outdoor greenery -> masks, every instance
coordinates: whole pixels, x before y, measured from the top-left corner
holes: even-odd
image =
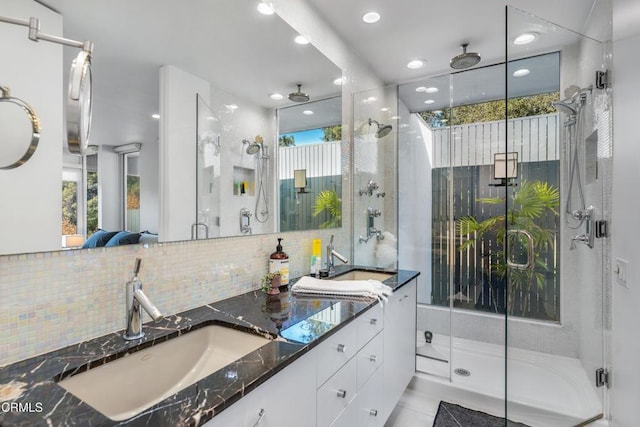
[[[77,234],[77,183],[74,181],[62,181],[62,235]]]
[[[342,126],[340,125],[336,125],[334,126],[326,127],[322,130],[324,131],[323,140],[324,142],[337,141],[341,141],[342,139]]]
[[[338,194],[335,190],[324,190],[317,194],[313,208],[313,216],[315,217],[325,212],[329,215],[329,219],[321,224],[320,225],[321,229],[341,227],[341,217],[342,213],[341,204],[341,200]]]
[[[529,308],[529,299],[535,287],[542,290],[547,282],[545,276],[550,270],[542,256],[553,243],[554,235],[557,225],[552,228],[545,228],[542,224],[555,224],[558,216],[559,198],[559,190],[545,182],[539,181],[523,181],[519,189],[513,192],[508,204],[504,198],[483,198],[477,199],[480,203],[491,205],[504,205],[506,213],[494,216],[479,222],[472,215],[456,220],[456,232],[462,242],[457,250],[463,251],[473,247],[480,239],[495,237],[500,249],[491,267],[492,272],[501,279],[508,278],[508,291],[506,308],[508,314],[527,317]],[[528,269],[518,269],[507,267],[506,259],[507,254],[511,260],[520,259],[526,254],[518,234],[513,234],[514,230],[528,232],[533,238],[534,250],[532,267]]]
[[[467,105],[458,106],[451,109],[420,112],[420,116],[433,128],[494,121],[505,120],[505,100],[493,101]],[[552,102],[559,100],[559,92],[553,92],[551,93],[509,99],[506,106],[509,119],[547,114],[555,112],[555,110],[552,106]]]
[[[292,135],[280,135],[279,140],[279,146],[282,147],[288,147],[295,146],[295,137]]]

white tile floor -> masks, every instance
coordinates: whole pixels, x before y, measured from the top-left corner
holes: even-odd
[[[432,426],[439,402],[440,398],[422,393],[414,389],[410,386],[405,391],[401,399],[394,409],[388,420],[385,424],[385,427],[427,427]]]

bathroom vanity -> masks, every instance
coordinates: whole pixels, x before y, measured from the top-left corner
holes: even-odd
[[[383,426],[414,372],[414,352],[417,272],[401,271],[384,280],[395,292],[383,306],[372,298],[342,299],[300,297],[284,292],[276,296],[268,296],[259,291],[244,294],[168,317],[159,322],[145,324],[145,337],[138,341],[126,342],[119,332],[0,368],[0,389],[9,401],[41,409],[32,411],[0,411],[0,425],[90,425],[95,426],[134,425],[281,426]],[[104,414],[62,387],[59,383],[105,368],[111,361],[128,363],[138,357],[148,360],[165,355],[163,350],[149,357],[149,351],[167,344],[186,342],[189,334],[214,325],[266,338],[265,343],[257,349],[188,385],[161,396],[149,406],[119,414],[117,420]],[[127,387],[105,389],[103,398],[117,400]],[[338,267],[337,274],[348,272],[353,267]],[[143,369],[134,364],[124,369]],[[180,347],[173,345],[171,352],[178,352]],[[138,393],[135,383],[128,387]],[[100,388],[89,381],[89,387]]]

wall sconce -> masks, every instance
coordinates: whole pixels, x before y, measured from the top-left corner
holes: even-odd
[[[306,169],[302,169],[298,170],[294,170],[294,187],[297,191],[297,193],[309,193],[306,189],[307,184],[306,175]]]
[[[494,183],[488,185],[492,186],[513,186],[518,185],[512,181],[512,180],[518,177],[518,152],[510,152],[508,153],[496,153],[494,156],[494,179],[499,179],[500,183]]]

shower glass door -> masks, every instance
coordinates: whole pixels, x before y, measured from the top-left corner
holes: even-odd
[[[561,426],[579,425],[606,416],[606,385],[602,385],[607,362],[605,337],[609,326],[609,276],[606,272],[610,244],[603,228],[596,227],[608,219],[610,202],[606,197],[611,181],[611,119],[608,89],[597,87],[596,74],[606,70],[607,45],[593,38],[578,34],[517,9],[507,7],[506,46],[506,142],[494,163],[494,172],[504,183],[506,219],[502,236],[503,250],[498,256],[494,269],[505,278],[506,382],[505,410],[507,418],[532,425]],[[518,119],[523,97],[536,97],[544,113],[529,120]],[[584,27],[601,29],[602,23],[591,22]],[[606,25],[606,14],[592,13],[594,17],[601,16]],[[537,94],[530,90],[535,85]]]

